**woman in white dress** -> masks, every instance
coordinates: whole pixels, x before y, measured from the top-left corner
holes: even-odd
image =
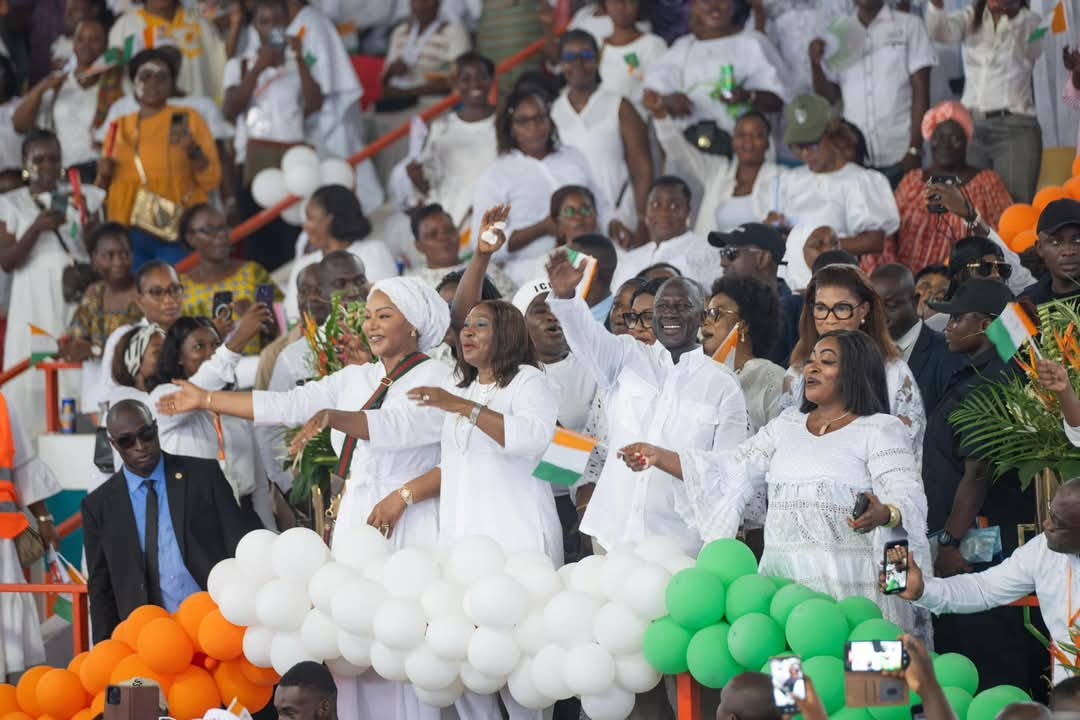
[[[65,301],[61,279],[65,267],[76,261],[85,262],[89,260],[83,241],[85,231],[96,224],[105,195],[104,191],[92,185],[83,185],[81,195],[84,208],[78,207],[69,187],[61,184],[62,162],[60,145],[55,135],[47,131],[34,131],[25,138],[22,150],[23,170],[29,184],[0,196],[0,268],[12,274],[11,299],[8,315],[8,330],[4,343],[4,367],[9,368],[30,356],[30,323],[56,337],[63,335],[75,306]],[[44,430],[44,373],[27,372],[10,381],[4,388],[7,398],[30,435],[35,436]],[[61,397],[77,396],[80,390],[81,378],[77,370],[60,373]],[[64,200],[59,195],[67,199],[62,212],[58,209]]]
[[[655,466],[685,481],[687,498],[676,509],[706,540],[734,536],[748,503],[763,487],[768,493],[764,553],[758,568],[762,574],[789,578],[840,599],[858,594],[879,603],[887,619],[926,638],[930,627],[917,620],[912,604],[879,592],[877,578],[885,540],[906,537],[920,567],[930,558],[926,533],[926,501],[921,479],[903,424],[887,413],[883,359],[873,339],[859,330],[827,332],[814,345],[805,365],[806,385],[798,408],[790,408],[737,448],[720,452],[667,450],[639,442],[622,448],[626,463],[635,471]],[[870,501],[867,509],[856,518],[850,517],[858,496],[864,492]]]
[[[819,270],[806,288],[799,326],[799,340],[792,352],[785,385],[785,393],[780,402],[782,408],[797,405],[803,393],[804,368],[819,337],[824,333],[837,330],[862,330],[873,339],[884,362],[887,384],[888,412],[899,418],[907,429],[911,447],[920,468],[926,414],[916,380],[888,333],[883,302],[861,270],[851,265],[828,265]]]
[[[285,392],[210,392],[180,380],[180,392],[159,401],[159,412],[168,413],[212,408],[220,413],[254,420],[257,425],[306,425],[297,436],[297,447],[327,426],[335,428],[330,437],[336,453],[341,453],[348,436],[336,429],[343,414],[350,419],[350,436],[357,438],[349,466],[349,475],[335,527],[351,527],[370,524],[385,532],[397,547],[434,546],[438,539],[438,500],[425,498],[424,489],[414,481],[439,463],[439,432],[443,413],[436,410],[418,410],[406,395],[413,387],[449,385],[453,371],[438,361],[422,361],[393,380],[377,408],[359,412],[375,398],[385,381],[404,361],[440,344],[450,324],[447,303],[418,278],[394,278],[375,283],[368,294],[364,332],[379,363],[349,364],[336,373]],[[369,672],[361,678],[335,677],[338,688],[338,716],[343,720],[377,717],[436,720],[439,711],[420,704],[410,685],[388,682]]]
[[[603,0],[602,4],[610,21],[610,28],[581,28],[589,31],[601,43],[599,71],[605,88],[620,95],[629,100],[644,121],[648,122],[642,100],[644,77],[647,67],[667,50],[667,44],[662,38],[645,30],[646,24],[637,21],[640,11],[640,0]],[[569,27],[575,27],[573,19]]]

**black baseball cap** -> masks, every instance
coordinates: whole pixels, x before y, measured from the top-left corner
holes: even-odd
[[[1007,286],[999,281],[985,278],[973,278],[960,285],[949,300],[928,302],[928,306],[938,312],[950,315],[957,315],[974,312],[992,316],[1000,315],[1008,303],[1014,301],[1014,296]]]
[[[729,232],[712,231],[708,235],[708,241],[710,245],[720,248],[728,246],[754,246],[769,252],[777,265],[785,264],[783,259],[786,252],[786,241],[774,227],[763,223],[745,223]]]
[[[1062,198],[1049,203],[1040,213],[1037,224],[1037,234],[1052,233],[1068,225],[1080,225],[1080,202],[1067,198]]]

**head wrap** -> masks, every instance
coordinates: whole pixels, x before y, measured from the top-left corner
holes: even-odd
[[[550,286],[547,278],[539,278],[524,284],[513,296],[512,303],[519,311],[523,316],[527,314],[528,309],[533,300],[541,294],[550,292]]]
[[[429,285],[417,278],[409,277],[392,277],[377,282],[372,286],[369,294],[379,291],[387,295],[409,323],[417,330],[418,340],[418,349],[423,352],[435,347],[443,341],[450,323],[449,306]]]
[[[931,108],[924,114],[921,125],[921,132],[924,140],[929,140],[935,128],[944,121],[951,120],[959,124],[964,131],[966,138],[970,141],[973,134],[973,120],[971,114],[960,102],[953,100],[946,100]]]
[[[125,367],[133,378],[137,376],[141,367],[143,356],[152,337],[165,334],[161,327],[154,323],[150,323],[139,328],[130,339],[126,348],[123,359]]]

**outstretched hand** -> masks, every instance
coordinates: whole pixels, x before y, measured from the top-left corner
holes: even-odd
[[[301,453],[308,443],[328,426],[329,422],[329,411],[323,410],[317,413],[309,419],[293,438],[290,444],[289,451],[290,455],[297,455]]]
[[[210,392],[198,387],[186,380],[176,379],[172,383],[181,389],[177,392],[162,396],[157,403],[157,412],[166,415],[173,415],[203,409],[207,406]]]
[[[1036,358],[1035,363],[1035,368],[1038,374],[1038,380],[1043,387],[1052,392],[1057,393],[1067,392],[1070,388],[1067,371],[1061,364],[1045,358]]]
[[[915,601],[921,598],[925,589],[925,583],[923,574],[915,560],[914,556],[909,553],[907,559],[907,587],[896,595],[908,601]],[[879,589],[884,595],[886,579],[883,568],[879,573]]]

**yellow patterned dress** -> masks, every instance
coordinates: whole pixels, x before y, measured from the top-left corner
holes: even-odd
[[[270,274],[263,266],[253,261],[243,261],[232,275],[214,283],[202,283],[194,281],[188,274],[182,274],[180,278],[184,289],[183,315],[194,317],[212,317],[212,308],[214,293],[222,291],[230,291],[233,295],[235,321],[248,304],[254,302],[256,286],[263,284],[274,284]],[[273,338],[261,333],[244,347],[243,355],[257,355],[265,344],[269,343]],[[281,302],[284,296],[275,285],[274,296],[276,302]]]

